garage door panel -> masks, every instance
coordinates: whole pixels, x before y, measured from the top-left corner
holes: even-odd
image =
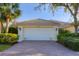
[[[24,28],[24,36],[26,40],[56,40],[56,37],[57,33],[55,32],[57,32],[55,28]]]

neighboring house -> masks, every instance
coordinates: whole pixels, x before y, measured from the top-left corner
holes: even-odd
[[[65,23],[51,20],[37,19],[33,19],[35,20],[30,20],[22,22],[17,23],[18,29],[19,41],[28,40],[52,40],[57,41],[58,29],[59,28],[64,27],[61,25],[65,25]]]
[[[66,26],[65,25],[64,30],[67,30],[73,33],[74,33],[74,29],[75,31],[74,26],[75,25],[70,24]]]
[[[64,30],[67,30],[73,33],[75,32],[74,24],[71,23],[68,24],[64,27]],[[78,28],[78,31],[79,31],[79,28]],[[79,26],[78,26],[79,27]]]

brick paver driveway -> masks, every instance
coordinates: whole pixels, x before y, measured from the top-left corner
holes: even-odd
[[[60,44],[53,41],[24,41],[26,42],[21,42],[16,44],[7,50],[3,52],[0,52],[0,55],[3,56],[74,56],[79,55],[79,52],[76,52],[69,49],[65,47]]]

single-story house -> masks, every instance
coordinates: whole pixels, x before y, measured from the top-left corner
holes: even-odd
[[[39,19],[35,19],[33,20],[29,20],[17,23],[18,28],[19,42],[25,40],[50,40],[57,41],[58,29],[58,28],[63,27],[62,24],[64,24],[64,23],[56,21],[50,20]]]

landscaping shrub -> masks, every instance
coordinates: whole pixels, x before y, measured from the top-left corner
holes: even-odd
[[[4,43],[7,44],[5,43],[9,44],[13,44],[17,42],[18,40],[18,35],[17,34],[5,33],[1,33],[0,36],[0,43]]]
[[[61,33],[61,35],[58,35],[57,38],[59,43],[64,44],[65,35],[64,37]]]
[[[59,29],[59,33],[57,37],[59,43],[64,44],[64,39],[69,36],[71,36],[71,33],[69,31],[61,29]]]
[[[58,38],[58,42],[71,49],[77,51],[79,51],[79,33],[75,34],[76,33],[71,33],[67,31],[63,30],[60,30],[60,31],[57,38]]]
[[[15,27],[9,27],[9,33],[19,34],[18,33],[18,29]]]
[[[78,51],[79,51],[79,37],[67,37],[64,42],[64,45],[73,50]]]

